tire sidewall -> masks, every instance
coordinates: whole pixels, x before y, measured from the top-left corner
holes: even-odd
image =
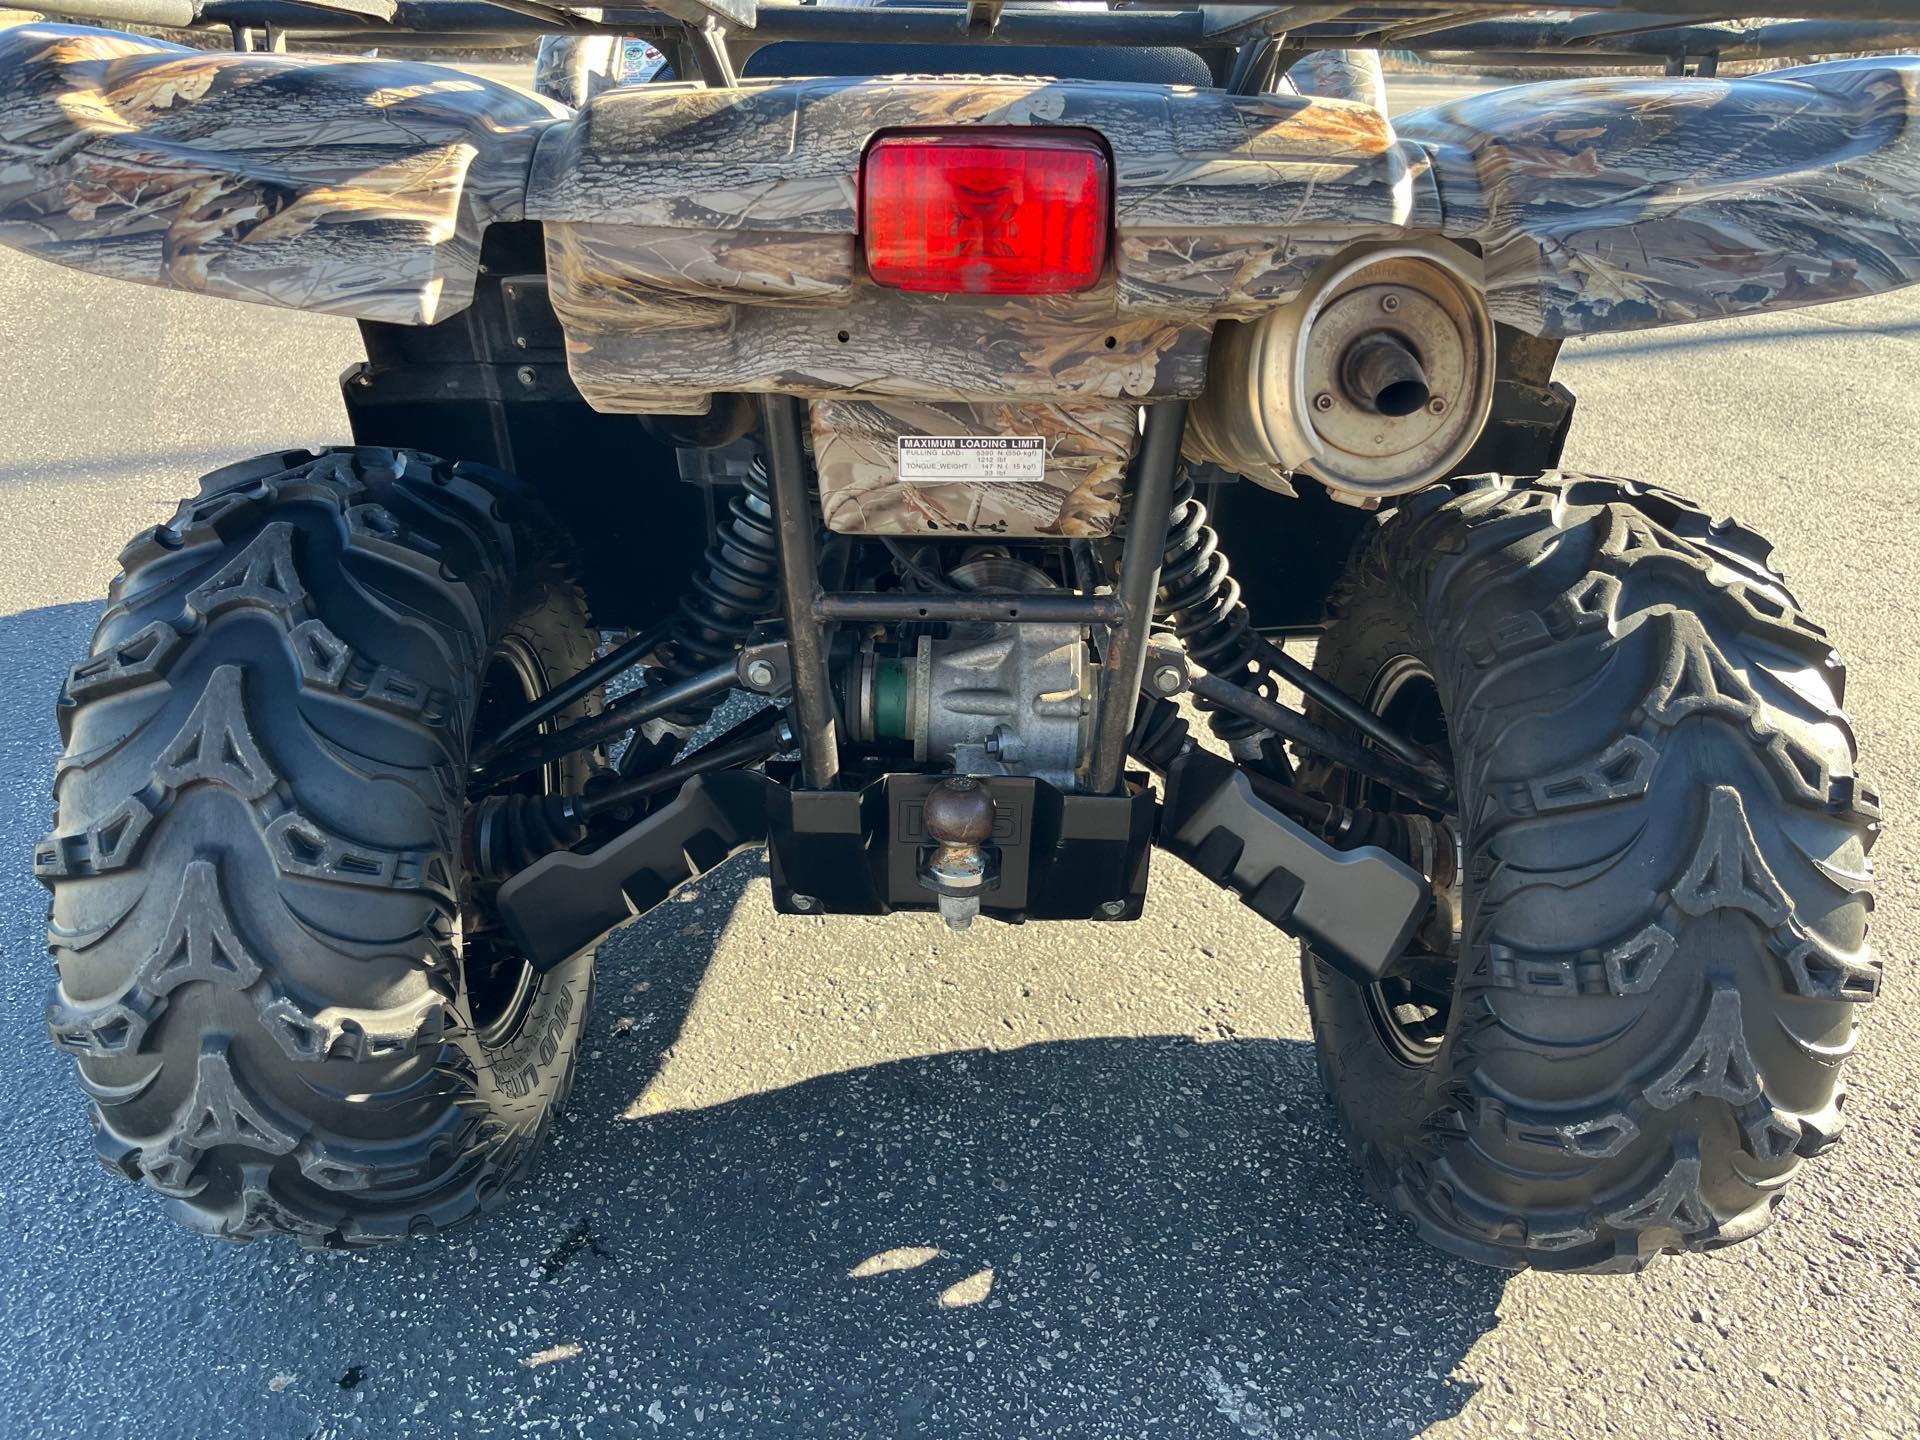
[[[472,1058],[479,1091],[493,1120],[522,1135],[540,1127],[566,1099],[591,1003],[597,955],[592,949],[535,975],[520,1019],[502,1040],[489,1044],[477,1023],[463,963],[457,1004],[465,1047]],[[559,573],[544,566],[521,579],[509,611],[513,617],[494,643],[494,654],[511,641],[538,666],[542,694],[592,662],[592,630],[577,591]],[[558,792],[579,791],[594,770],[594,752],[574,752],[553,762],[553,786]],[[601,708],[598,693],[564,710],[554,724],[569,724]]]
[[[1370,1186],[1384,1194],[1393,1179],[1379,1157],[1380,1148],[1398,1152],[1417,1141],[1423,1121],[1441,1101],[1458,1032],[1459,1009],[1456,1005],[1438,1051],[1426,1064],[1409,1064],[1391,1051],[1382,1038],[1367,987],[1303,946],[1301,955],[1303,986],[1319,1040],[1317,1051],[1322,1078],[1360,1147],[1359,1159]],[[1347,694],[1370,698],[1379,677],[1395,662],[1408,657],[1433,670],[1430,643],[1416,605],[1381,582],[1353,595],[1343,611],[1340,649],[1326,653],[1317,669]],[[1346,801],[1344,773],[1319,765],[1303,777],[1337,800]],[[1323,711],[1315,717],[1323,724],[1339,723]]]

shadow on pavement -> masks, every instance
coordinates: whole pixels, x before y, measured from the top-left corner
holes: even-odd
[[[1571,339],[1564,353],[1567,359],[1595,359],[1714,348],[1724,346],[1751,346],[1762,343],[1851,338],[1905,338],[1920,336],[1920,321],[1858,326],[1810,315],[1799,319],[1748,317],[1752,323],[1715,329],[1695,327],[1661,334],[1635,332]]]
[[[147,1196],[93,1168],[69,1068],[39,1030],[41,897],[19,864],[45,820],[41,806],[15,806],[0,851],[17,858],[0,884],[6,926],[8,1075],[44,1100],[14,1113],[0,1165],[17,1258],[0,1303],[31,1366],[13,1397],[21,1436],[75,1434],[98,1422],[100,1396],[122,1397],[128,1430],[161,1436],[815,1435],[1376,1437],[1411,1434],[1460,1411],[1474,1389],[1450,1373],[1496,1318],[1504,1276],[1441,1257],[1361,1195],[1302,1042],[1125,1036],[921,1056],[827,1075],[706,1107],[626,1118],[679,1035],[727,918],[761,867],[740,862],[707,879],[697,903],[668,905],[609,944],[587,1049],[570,1109],[520,1195],[489,1218],[443,1237],[370,1254],[313,1257],[288,1245],[222,1246],[173,1230]],[[43,793],[54,754],[50,699],[95,610],[71,605],[0,620],[0,654],[23,657],[4,784],[14,795]],[[698,1063],[727,1067],[724,1037],[701,1036]]]
[[[646,1375],[686,1387],[678,1413],[731,1401],[729,1433],[772,1434],[796,1426],[843,1435],[1247,1434],[1375,1437],[1417,1431],[1460,1410],[1471,1392],[1448,1372],[1495,1319],[1502,1277],[1440,1258],[1362,1197],[1317,1086],[1310,1047],[1294,1041],[1120,1037],[933,1055],[838,1073],[699,1110],[611,1120],[648,1076],[613,1047],[583,1074],[581,1098],[549,1165],[606,1177],[605,1186],[553,1203],[556,1247],[545,1256],[547,1340],[593,1352],[629,1384]],[[696,954],[666,984],[682,994]]]

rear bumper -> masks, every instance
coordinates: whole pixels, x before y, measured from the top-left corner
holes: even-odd
[[[1403,862],[1374,846],[1339,852],[1256,798],[1231,763],[1197,751],[1175,762],[1163,807],[1136,777],[1117,795],[1065,794],[1031,777],[993,777],[993,879],[982,897],[981,914],[1013,924],[1031,920],[1111,921],[1140,919],[1155,844],[1237,893],[1262,918],[1313,945],[1323,958],[1356,978],[1371,982],[1390,972],[1432,901],[1427,882]],[[592,853],[556,852],[514,875],[500,889],[497,906],[516,943],[538,969],[559,966],[745,848],[768,846],[774,907],[782,913],[875,915],[936,909],[937,897],[921,880],[928,843],[923,822],[926,796],[941,777],[893,773],[856,789],[805,791],[753,771],[722,771],[688,780],[674,798]]]

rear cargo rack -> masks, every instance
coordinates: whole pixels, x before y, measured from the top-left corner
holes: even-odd
[[[615,34],[653,41],[675,58],[677,73],[729,80],[756,50],[778,42],[907,43],[978,47],[1059,45],[1185,48],[1206,57],[1222,84],[1244,79],[1274,57],[1331,49],[1396,49],[1435,63],[1519,63],[1714,69],[1719,62],[1894,50],[1920,45],[1920,20],[1909,0],[1788,0],[1769,7],[1763,19],[1729,19],[1727,6],[1701,0],[1602,0],[1550,9],[1513,0],[1409,0],[1405,3],[1204,4],[1157,0],[1094,12],[983,0],[854,8],[789,0],[659,0],[655,5],[586,7],[535,0],[60,0],[35,7],[49,17],[233,32],[241,48],[252,48],[257,31],[276,47],[288,40],[356,40],[392,47],[416,36],[474,46],[518,44],[534,36]]]

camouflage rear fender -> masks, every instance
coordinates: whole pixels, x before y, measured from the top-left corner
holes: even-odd
[[[1295,297],[1318,268],[1358,242],[1441,238],[1470,244],[1486,257],[1492,315],[1526,333],[1565,336],[1679,323],[1865,295],[1920,280],[1920,149],[1914,137],[1920,59],[1846,61],[1746,80],[1591,79],[1517,87],[1389,123],[1344,56],[1294,74],[1342,95],[1229,96],[1216,91],[996,77],[803,80],[725,90],[655,85],[606,93],[541,140],[527,211],[547,223],[551,285],[577,383],[597,407],[636,410],[694,408],[725,388],[937,402],[1014,400],[1091,405],[1195,394],[1205,382],[1208,342],[1219,320],[1252,318]],[[955,125],[1068,127],[1098,132],[1114,153],[1116,231],[1112,277],[1098,290],[1072,297],[925,297],[880,290],[865,279],[857,255],[854,177],[866,144],[889,128]]]
[[[1529,333],[1561,337],[1636,329],[1802,306],[1882,292],[1920,279],[1920,56],[1835,61],[1741,80],[1583,78],[1501,90],[1399,119],[1398,135],[1428,148],[1447,235],[1477,243],[1486,257],[1489,303],[1496,317]]]
[[[659,84],[607,91],[576,114],[519,90],[432,65],[326,56],[208,53],[100,30],[37,24],[0,31],[0,242],[99,274],[304,309],[400,323],[431,323],[468,302],[484,225],[526,217],[546,223],[551,287],[580,389],[605,411],[698,411],[716,390],[946,402],[1104,405],[1199,393],[1218,321],[1253,318],[1295,297],[1318,267],[1357,242],[1443,237],[1483,252],[1494,316],[1528,332],[1560,336],[1670,324],[1869,294],[1920,279],[1920,59],[1858,59],[1735,81],[1592,79],[1513,88],[1389,123],[1368,87],[1341,81],[1342,95],[1241,96],[1175,87],[1010,79],[799,80],[722,89]],[[878,289],[865,279],[857,254],[854,182],[863,147],[879,131],[913,125],[1054,126],[1097,132],[1115,157],[1115,263],[1103,286],[1075,297],[926,297]]]
[[[808,397],[863,395],[927,402],[1070,401],[1094,405],[1200,392],[1214,322],[1259,311],[1294,295],[1318,265],[1360,239],[1388,239],[1438,215],[1420,147],[1399,146],[1379,109],[1349,100],[1034,78],[804,79],[726,89],[656,84],[605,92],[541,140],[529,189],[528,217],[546,222],[552,302],[568,333],[572,377],[598,409],[675,410],[714,390],[779,391]],[[1110,277],[1086,294],[1029,297],[913,295],[872,285],[858,260],[856,182],[866,145],[886,130],[951,126],[1061,129],[1097,134],[1113,154],[1115,240]]]
[[[431,323],[471,302],[483,227],[523,215],[526,177],[538,132],[568,112],[516,89],[436,66],[336,56],[206,52],[130,35],[64,25],[31,24],[0,31],[0,242],[60,263],[115,278],[293,308],[395,323]]]

